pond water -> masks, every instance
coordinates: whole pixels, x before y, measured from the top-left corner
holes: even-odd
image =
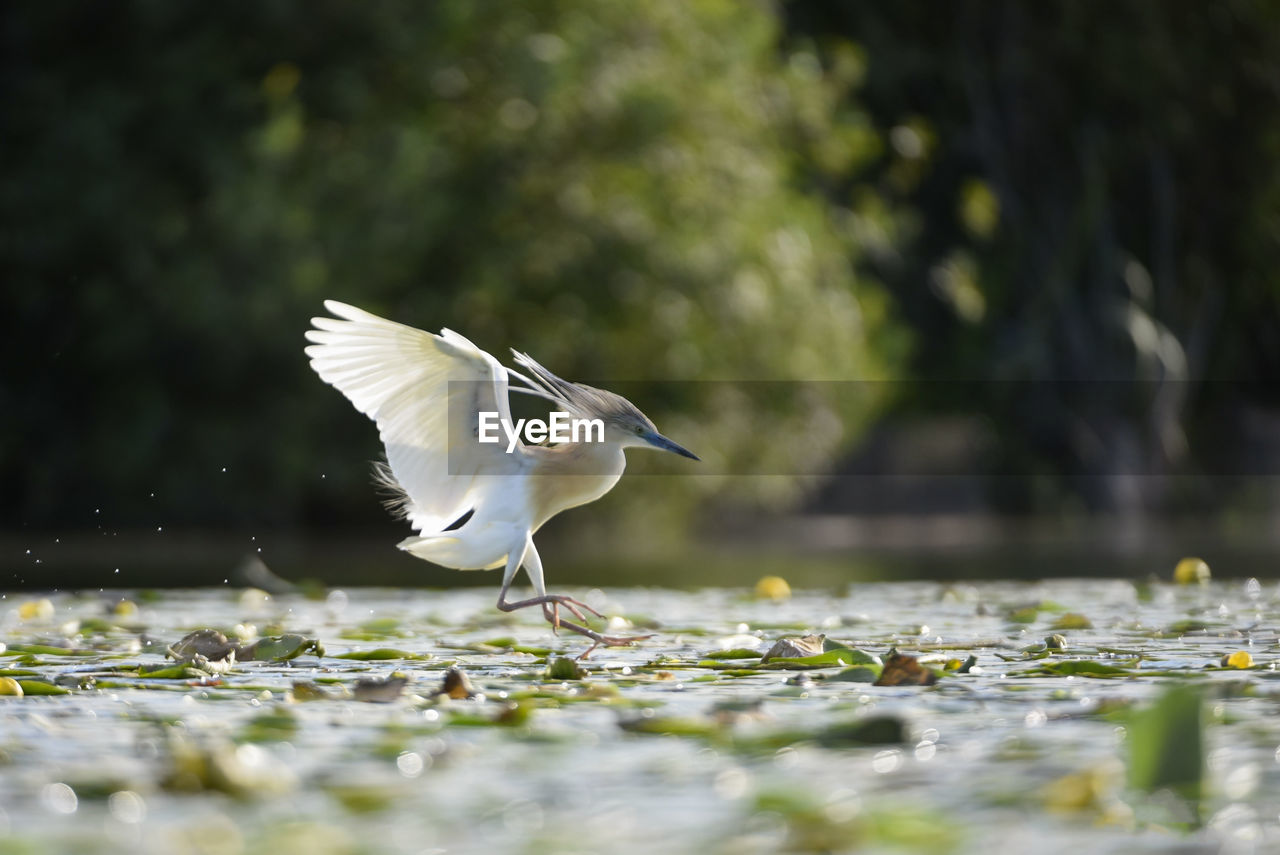
[[[750,590],[582,589],[570,591],[614,619],[614,633],[654,633],[633,647],[598,650],[573,667],[588,644],[569,632],[555,636],[536,614],[497,614],[494,590],[350,589],[270,596],[250,588],[7,596],[0,603],[0,673],[24,686],[24,697],[0,696],[0,852],[323,853],[958,852],[1266,852],[1280,848],[1279,590],[1274,582],[1233,581],[1191,586],[1093,579],[1016,583],[872,583],[797,592],[783,601],[755,599]],[[165,648],[204,627],[241,639],[285,636],[257,650],[269,661],[173,663]],[[940,674],[934,685],[873,686],[856,650],[884,659],[894,647]],[[825,633],[827,660],[761,664],[760,657],[777,639]],[[1168,687],[1186,685],[1202,700],[1202,717],[1171,724],[1158,716]],[[475,696],[438,694],[452,666],[468,674]],[[1153,761],[1134,741],[1158,745],[1155,779],[1135,768]],[[1193,793],[1161,784],[1191,775]],[[397,673],[406,684],[376,685]]]

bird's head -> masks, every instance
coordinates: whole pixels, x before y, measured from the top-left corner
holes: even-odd
[[[517,363],[531,372],[533,379],[521,377],[542,396],[556,403],[573,416],[590,420],[599,419],[603,425],[603,441],[624,447],[645,446],[669,451],[699,461],[696,455],[659,433],[651,420],[629,401],[615,393],[559,378],[525,353],[513,350]]]
[[[620,395],[581,384],[573,384],[578,394],[574,396],[576,407],[584,418],[599,418],[604,424],[604,441],[616,443],[624,447],[650,447],[665,450],[695,460],[700,460],[696,455],[659,433],[654,423],[634,405]]]

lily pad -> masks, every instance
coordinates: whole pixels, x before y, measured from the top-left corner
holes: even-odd
[[[873,654],[854,648],[836,648],[816,655],[801,657],[774,657],[768,660],[767,664],[762,664],[761,668],[774,669],[822,668],[829,667],[847,667],[853,665],[871,665],[880,666],[881,660]]]
[[[371,650],[353,651],[337,655],[333,658],[361,661],[406,660],[424,660],[432,657],[428,654],[421,654],[394,648],[376,648]]]
[[[285,634],[280,636],[266,637],[239,649],[238,656],[242,661],[287,661],[309,652],[321,658],[325,655],[324,648],[317,639],[312,639],[296,634]]]
[[[226,635],[214,629],[201,629],[189,633],[180,640],[168,648],[168,656],[180,661],[192,662],[199,657],[210,662],[217,662],[226,660],[235,661],[237,654],[237,645],[229,641]]]
[[[790,659],[811,657],[820,654],[824,651],[826,636],[822,635],[811,635],[800,637],[785,637],[778,640],[761,658],[761,662],[767,662],[775,658],[786,658]]]
[[[1116,666],[1092,660],[1061,660],[1044,662],[1036,668],[1040,673],[1061,676],[1117,677],[1134,675],[1136,672],[1130,669]]]

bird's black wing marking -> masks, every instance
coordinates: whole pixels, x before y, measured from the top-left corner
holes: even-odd
[[[454,531],[461,528],[471,519],[475,512],[475,508],[468,510],[460,517],[452,523],[444,528],[443,531]]]

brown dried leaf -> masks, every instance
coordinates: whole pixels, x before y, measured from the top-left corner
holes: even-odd
[[[921,665],[915,657],[895,652],[887,658],[880,677],[873,685],[880,686],[921,685],[932,685],[937,682],[937,674],[929,668]]]
[[[453,699],[468,699],[473,697],[477,694],[467,674],[459,668],[451,667],[447,669],[441,688],[436,694],[443,694]]]

